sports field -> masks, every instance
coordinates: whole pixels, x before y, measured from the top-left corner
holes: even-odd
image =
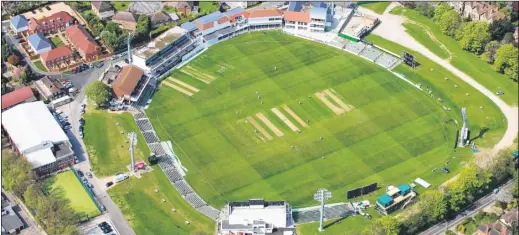
[[[383,184],[397,184],[409,182],[419,176],[434,183],[446,176],[436,172],[430,172],[432,168],[442,166],[447,159],[451,159],[455,135],[455,124],[449,115],[459,115],[443,111],[439,103],[380,67],[360,58],[327,46],[275,32],[246,34],[214,46],[165,80],[147,112],[161,139],[174,141],[174,149],[188,170],[187,179],[194,188],[208,203],[220,207],[228,200],[243,200],[256,197],[287,200],[294,206],[316,205],[311,196],[317,188],[326,187],[336,195],[331,201],[344,201],[346,190],[376,182]],[[181,81],[199,90],[186,95],[188,87],[173,80]]]
[[[94,217],[100,214],[100,212],[81,184],[72,171],[65,171],[67,172],[60,173],[45,180],[49,187],[51,193],[57,194],[69,200],[70,202],[70,207],[75,211],[82,217],[88,216],[89,217]]]

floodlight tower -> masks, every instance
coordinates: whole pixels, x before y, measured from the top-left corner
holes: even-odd
[[[321,202],[320,215],[320,226],[318,230],[320,231],[324,231],[323,226],[324,213],[324,209],[325,201],[326,201],[331,198],[332,194],[327,189],[321,188],[323,189],[319,189],[314,195],[314,200]]]
[[[134,36],[134,34],[132,33],[128,33],[127,42],[127,55],[129,64],[133,63],[132,62],[131,51],[131,41]]]
[[[467,137],[468,138],[467,134],[468,135],[467,117],[467,112],[465,107],[463,107],[461,111],[462,112],[462,116],[463,124],[460,135],[460,141],[459,145],[460,147],[464,147],[466,142]]]
[[[131,163],[131,171],[134,172],[135,172],[135,168],[134,151],[134,147],[137,143],[137,136],[135,132],[132,132],[128,134],[128,137],[130,141],[130,145]]]

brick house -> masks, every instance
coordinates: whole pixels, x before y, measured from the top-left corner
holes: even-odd
[[[501,20],[506,18],[505,14],[499,11],[499,7],[495,5],[491,5],[487,3],[483,2],[461,2],[449,2],[448,4],[452,7],[462,16],[466,18],[469,18],[474,21],[484,21],[490,23],[494,21]]]
[[[476,234],[479,235],[512,235],[512,231],[511,231],[504,225],[496,221],[497,222],[486,224],[480,224],[478,227]]]
[[[165,5],[175,7],[177,10],[178,14],[184,15],[185,16],[189,15],[193,12],[197,13],[198,11],[198,2],[192,1],[169,1],[164,3]]]
[[[29,22],[28,30],[29,34],[42,33],[44,34],[55,33],[63,31],[68,27],[75,24],[77,21],[68,13],[64,11],[61,11],[47,17],[43,17],[39,19],[31,18]]]
[[[95,41],[91,36],[84,28],[74,25],[66,29],[66,34],[68,38],[77,50],[83,59],[87,61],[91,61],[96,60],[101,53],[101,49]]]
[[[91,4],[92,10],[94,13],[102,19],[106,19],[111,17],[115,14],[114,9],[108,2],[102,1],[93,1]]]
[[[64,63],[67,64],[71,62],[74,58],[74,53],[69,47],[65,46],[61,46],[61,47],[56,48],[44,53],[40,55],[42,61],[49,70],[58,69],[60,65]]]
[[[150,16],[150,24],[152,29],[154,29],[164,25],[172,21],[171,17],[169,15],[162,11],[159,11]]]

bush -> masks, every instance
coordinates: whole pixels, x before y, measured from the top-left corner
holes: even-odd
[[[462,233],[465,233],[466,229],[464,225],[462,224],[458,224],[456,228],[458,229],[456,230]]]
[[[446,235],[457,235],[457,233],[456,233],[451,230],[447,229],[445,232]]]

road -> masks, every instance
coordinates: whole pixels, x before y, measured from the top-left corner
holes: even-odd
[[[437,235],[444,234],[445,230],[455,226],[466,218],[474,215],[480,210],[488,206],[493,203],[496,199],[496,194],[491,193],[481,198],[475,202],[466,209],[461,211],[455,218],[449,221],[446,221],[436,225],[421,233],[420,235]],[[514,181],[510,179],[510,181],[498,188],[501,190],[507,190],[511,189],[514,185]]]
[[[379,18],[381,22],[372,32],[372,33],[416,51],[442,66],[486,96],[500,108],[507,120],[507,129],[501,140],[494,146],[493,151],[495,153],[502,149],[505,149],[513,145],[513,142],[518,133],[519,127],[519,110],[517,106],[510,106],[500,99],[494,92],[489,90],[480,84],[474,79],[450,64],[449,61],[442,59],[437,56],[407,33],[403,25],[402,24],[408,19],[398,15],[392,15],[389,13],[391,9],[399,5],[399,3],[393,2],[390,5],[382,15],[376,13],[368,9],[360,7],[362,11]]]

